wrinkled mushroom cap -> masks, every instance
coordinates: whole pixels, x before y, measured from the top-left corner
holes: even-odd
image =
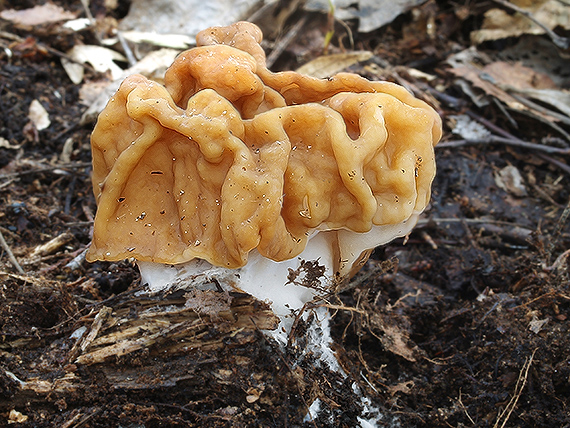
[[[429,201],[431,184],[435,173],[434,147],[441,135],[441,120],[432,108],[397,85],[386,82],[371,82],[357,75],[342,73],[330,79],[317,79],[291,72],[273,73],[266,68],[259,29],[252,24],[242,22],[229,27],[208,29],[197,36],[198,46],[181,54],[166,73],[164,87],[137,74],[126,79],[100,116],[92,136],[94,190],[98,206],[88,260],[119,260],[132,257],[138,260],[174,264],[201,258],[216,266],[238,268],[245,265],[252,250],[276,262],[299,256],[314,233],[325,233],[337,256],[335,270],[345,274],[363,251],[407,233]]]

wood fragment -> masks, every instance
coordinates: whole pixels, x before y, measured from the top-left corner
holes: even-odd
[[[65,232],[53,238],[49,241],[36,247],[30,256],[32,258],[39,257],[51,254],[56,252],[63,246],[70,242],[74,237],[71,233]]]
[[[294,39],[299,33],[307,21],[309,15],[305,15],[298,21],[294,25],[287,33],[285,36],[277,40],[271,52],[266,59],[266,67],[269,69],[275,62],[280,56],[287,47]]]
[[[257,329],[271,330],[276,328],[279,321],[267,305],[262,304],[250,296],[231,293],[231,306],[223,307],[216,313],[201,312],[188,305],[186,298],[173,296],[141,296],[122,302],[115,302],[112,307],[103,305],[92,322],[88,333],[70,352],[66,360],[87,366],[102,363],[112,358],[118,358],[144,350],[160,349],[161,355],[174,355],[187,352],[188,349],[199,350],[209,350],[223,347],[228,337],[239,342],[252,340],[251,332]],[[215,295],[220,293],[211,290],[203,292]],[[136,312],[131,309],[137,307]]]
[[[515,387],[514,393],[506,407],[499,414],[493,428],[504,428],[506,425],[512,413],[515,409],[519,399],[526,384],[529,370],[533,361],[534,356],[537,350],[536,348],[528,359],[526,359],[520,372]]]
[[[4,237],[1,230],[0,231],[0,244],[2,248],[6,253],[8,257],[9,260],[20,275],[25,275],[25,271],[24,271],[15,257]]]

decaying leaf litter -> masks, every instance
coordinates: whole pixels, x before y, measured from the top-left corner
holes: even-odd
[[[568,4],[562,1],[473,3],[421,2],[395,12],[379,7],[357,20],[371,3],[362,0],[357,8],[337,2],[334,15],[327,2],[289,3],[278,9],[244,7],[243,15],[226,17],[233,21],[249,16],[267,29],[265,46],[275,70],[304,67],[305,72],[331,74],[344,68],[369,78],[395,81],[439,109],[447,131],[437,150],[438,169],[431,206],[410,238],[377,249],[370,261],[341,294],[321,303],[333,310],[335,349],[348,379],[314,364],[309,355],[299,361],[300,346],[282,351],[260,333],[272,321],[267,306],[237,294],[211,300],[211,296],[193,296],[203,310],[187,306],[188,296],[177,294],[150,297],[141,295],[138,274],[129,262],[88,264],[83,261],[95,209],[89,178],[90,168],[89,136],[95,116],[124,76],[135,70],[158,80],[177,52],[191,44],[193,34],[166,27],[161,36],[151,36],[148,21],[138,24],[136,10],[145,3],[92,2],[86,10],[81,2],[57,2],[44,7],[32,1],[2,3],[0,170],[2,269],[0,371],[0,424],[18,423],[27,426],[359,426],[367,409],[381,410],[367,419],[381,426],[566,426],[569,422],[570,365],[568,336],[569,288],[568,164],[569,144]],[[371,402],[362,402],[352,387],[357,384]],[[303,324],[295,332],[302,338]]]

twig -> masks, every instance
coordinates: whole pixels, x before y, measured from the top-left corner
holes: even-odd
[[[335,22],[337,22],[342,26],[343,26],[348,36],[351,50],[354,50],[354,40],[352,31],[347,23],[342,20],[335,18]]]
[[[567,125],[570,125],[570,118],[564,114],[557,112],[542,106],[512,91],[518,91],[524,94],[524,92],[517,89],[509,86],[508,88],[504,88],[510,95],[522,104],[538,112],[549,116]]]
[[[63,170],[63,171],[75,169],[85,168],[91,166],[91,162],[85,162],[81,163],[60,165],[55,165],[47,166],[44,168],[33,169],[11,173],[3,174],[0,175],[0,179],[10,178],[39,173],[47,172],[51,172],[57,170]]]
[[[117,36],[127,59],[129,64],[129,67],[134,67],[132,66],[136,65],[137,61],[128,43],[122,33],[119,31],[118,33],[117,31]]]
[[[561,169],[565,172],[570,175],[570,166],[567,164],[542,153],[539,153],[538,156],[539,157],[551,163]]]
[[[473,425],[477,425],[470,415],[469,414],[467,409],[463,403],[461,397],[461,388],[459,391],[459,395],[458,400],[459,404],[462,408],[464,412],[470,421]]]
[[[570,134],[565,129],[560,126],[553,120],[549,119],[543,115],[530,109],[517,109],[506,107],[510,110],[518,114],[526,116],[538,121],[551,128],[561,135],[568,141],[570,141]]]
[[[0,231],[0,244],[7,255],[10,261],[15,268],[18,272],[20,274],[25,276],[25,272],[20,265],[7,243],[3,235],[1,229]]]
[[[64,53],[40,42],[36,42],[37,46],[46,50],[50,53],[61,58],[64,58],[69,61],[80,65],[84,68],[92,72],[97,73],[97,72],[93,67],[86,63],[83,63]],[[8,33],[0,30],[0,37],[20,43],[24,41],[24,39],[14,34]]]
[[[493,428],[504,428],[507,422],[515,408],[525,386],[528,377],[528,373],[537,349],[535,349],[530,357],[525,362],[520,372],[519,377],[515,386],[515,390],[511,399],[504,410],[499,413],[497,420]]]
[[[555,147],[532,143],[517,139],[506,138],[497,136],[490,136],[483,139],[468,139],[447,141],[437,145],[436,148],[443,148],[460,147],[469,145],[486,144],[502,144],[534,150],[552,154],[570,155],[570,148],[563,148]]]
[[[543,270],[547,272],[554,271],[561,267],[565,260],[569,258],[570,256],[570,249],[568,249],[558,256],[557,258],[551,266],[545,266],[544,265]]]
[[[291,42],[298,34],[304,25],[307,21],[309,15],[305,15],[289,30],[285,36],[277,41],[274,46],[271,52],[266,59],[266,67],[270,68],[283,52],[286,48]]]
[[[536,19],[530,12],[515,5],[505,0],[494,0],[495,2],[500,4],[517,12],[524,16],[543,29],[557,47],[561,49],[568,49],[570,46],[570,39],[560,36],[554,32],[544,24]]]
[[[547,253],[547,264],[550,265],[550,260],[560,237],[562,230],[566,225],[570,216],[570,198],[567,204],[561,215],[551,236],[550,242]]]
[[[513,227],[518,227],[525,228],[520,224],[507,221],[491,219],[489,218],[431,218],[417,220],[417,226],[424,226],[429,223],[433,222],[437,224],[444,223],[459,223],[476,224],[485,223],[503,225]]]
[[[471,110],[467,110],[465,113],[471,118],[477,121],[495,133],[500,135],[506,138],[514,140],[518,140],[518,138],[498,126],[487,119],[477,114]]]

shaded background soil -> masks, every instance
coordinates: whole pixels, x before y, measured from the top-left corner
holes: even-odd
[[[137,313],[148,307],[183,306],[181,296],[139,297],[140,278],[131,262],[86,264],[81,257],[90,240],[90,230],[96,207],[91,188],[89,137],[93,123],[79,124],[86,107],[80,97],[80,86],[72,83],[60,63],[60,54],[77,44],[97,44],[100,28],[74,32],[53,23],[27,28],[0,19],[0,138],[0,230],[23,271],[19,273],[4,248],[0,262],[0,427],[10,423],[38,427],[187,426],[216,427],[357,426],[364,407],[354,392],[355,383],[384,415],[378,426],[427,427],[537,427],[570,426],[570,287],[568,250],[570,246],[568,151],[545,156],[534,149],[501,144],[443,145],[437,149],[438,169],[431,206],[411,236],[375,250],[368,264],[337,297],[332,298],[335,349],[348,378],[321,367],[294,347],[282,351],[259,331],[259,326],[238,317],[243,306],[266,312],[266,306],[233,294],[229,319],[202,321],[186,313],[184,329],[173,330],[123,354],[116,352],[96,360],[82,359],[82,335],[87,331],[114,333],[121,322],[139,328]],[[365,34],[354,33],[356,48],[373,50],[376,56],[349,69],[368,77],[407,82],[440,110],[446,124],[445,142],[452,142],[449,116],[469,112],[520,139],[539,144],[549,135],[567,149],[569,143],[545,124],[513,111],[509,116],[496,102],[478,109],[456,84],[443,62],[452,53],[469,46],[469,32],[479,27],[491,3],[431,1],[378,30]],[[276,61],[274,69],[296,68],[303,48],[304,62],[321,54],[311,46],[322,46],[313,33],[326,33],[327,16],[311,15],[311,21]],[[127,13],[128,3],[111,10],[97,0],[90,5],[92,14],[111,27]],[[51,126],[39,132],[28,116],[31,100],[38,100],[50,114]],[[499,186],[498,175],[511,165],[521,172],[525,193]],[[421,14],[436,17],[437,31],[433,37],[419,31],[410,36]],[[26,9],[42,2],[0,1],[0,9]],[[481,48],[493,53],[515,44],[514,40],[487,43]],[[322,410],[313,420],[304,416],[316,396],[322,401]],[[411,67],[435,76],[427,85],[415,80]],[[84,13],[79,1],[56,1],[68,11]],[[86,80],[107,78],[87,68]],[[300,11],[290,17],[287,25],[294,24],[304,13]],[[50,249],[37,247],[59,237]],[[457,19],[459,10],[468,11],[462,22]],[[341,50],[334,39],[332,49]]]

